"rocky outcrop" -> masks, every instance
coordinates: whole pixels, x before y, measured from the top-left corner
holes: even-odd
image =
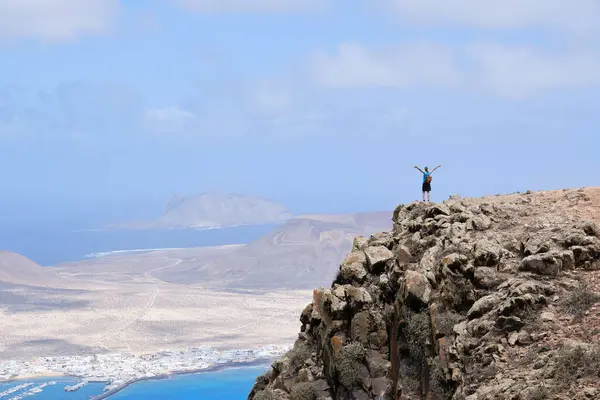
[[[600,317],[595,309],[598,296],[594,291],[599,282],[600,242],[597,224],[577,215],[563,211],[586,199],[567,192],[551,203],[529,194],[484,200],[465,200],[453,198],[441,204],[415,203],[399,206],[394,213],[392,231],[356,239],[352,250],[343,262],[330,288],[315,289],[312,303],[300,313],[301,331],[291,351],[273,364],[266,374],[258,378],[248,398],[256,400],[427,399],[477,400],[594,399],[600,398]]]

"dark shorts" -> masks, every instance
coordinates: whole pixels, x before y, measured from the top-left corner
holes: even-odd
[[[431,190],[431,183],[423,183],[422,186],[422,191],[425,192],[430,192]]]

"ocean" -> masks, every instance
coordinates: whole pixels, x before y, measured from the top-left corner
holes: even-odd
[[[140,381],[109,397],[108,400],[246,400],[257,376],[268,370],[268,365],[237,368],[230,368],[217,371],[204,372],[186,375],[177,375],[167,379]],[[74,392],[64,392],[65,385],[73,385],[78,382],[74,379],[58,378],[45,378],[43,379],[17,381],[9,383],[0,384],[0,400],[10,400],[45,382],[55,380],[57,385],[43,387],[42,392],[23,398],[25,400],[88,400],[89,396],[102,394],[104,383],[92,383]],[[2,392],[26,383],[35,383],[33,385],[7,395],[3,397]]]
[[[43,266],[52,266],[62,262],[76,261],[117,251],[146,249],[177,248],[239,244],[246,244],[272,231],[279,224],[266,224],[214,229],[151,230],[143,231],[115,230],[83,230],[41,226],[35,227],[0,228],[0,250],[6,250],[21,254]]]

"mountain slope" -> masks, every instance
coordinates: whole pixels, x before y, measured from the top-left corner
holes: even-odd
[[[600,304],[600,188],[583,190],[553,191],[473,199],[452,199],[440,204],[414,203],[399,206],[393,214],[394,228],[367,238],[357,237],[330,287],[315,290],[313,300],[300,315],[301,330],[293,349],[258,378],[248,398],[256,400],[334,399],[434,399],[477,400],[600,399]]]
[[[32,286],[52,286],[57,284],[64,283],[63,279],[56,275],[51,269],[43,267],[22,255],[6,251],[0,251],[0,282],[5,283]]]
[[[156,229],[229,227],[239,225],[244,225],[283,222],[292,216],[282,205],[272,201],[256,197],[244,195],[223,193],[205,193],[200,195],[190,197],[176,196],[167,203],[164,215],[154,221],[144,222],[134,222],[111,225],[110,228],[123,229]]]
[[[370,234],[383,229],[390,229],[392,224],[389,212],[375,212],[350,215],[311,215],[292,218],[271,233],[249,244],[217,258],[183,263],[179,266],[156,274],[161,280],[179,283],[202,283],[220,287],[271,288],[311,288],[329,281],[335,272],[336,266],[351,247],[353,238],[358,235]]]

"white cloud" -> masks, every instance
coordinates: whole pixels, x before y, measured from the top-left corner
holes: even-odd
[[[486,43],[474,44],[459,48],[453,48],[421,43],[405,45],[378,51],[368,49],[356,44],[342,44],[333,56],[321,52],[310,60],[309,67],[316,82],[322,86],[340,88],[383,88],[433,87],[482,92],[508,97],[528,97],[548,90],[582,88],[600,85],[600,53],[594,50],[576,50],[565,49],[550,51],[543,51],[534,47],[514,46]]]
[[[461,78],[455,66],[451,49],[440,45],[424,43],[412,43],[376,51],[371,51],[357,44],[343,43],[338,48],[336,54],[331,55],[321,52],[312,57],[310,64],[311,73],[316,82],[325,86],[336,87],[392,87],[396,88],[414,86],[452,86],[458,84]]]
[[[271,13],[298,12],[314,9],[322,6],[329,2],[327,0],[177,0],[175,1],[190,10],[198,12],[211,13],[241,13],[248,12]]]
[[[196,114],[193,113],[175,106],[170,106],[170,107],[159,109],[153,109],[147,110],[145,116],[148,121],[157,123],[179,125],[187,123],[189,121],[197,118]]]
[[[120,5],[118,0],[0,0],[0,38],[36,38],[48,41],[59,41],[72,40],[81,35],[90,34],[103,34],[110,28],[111,24],[117,13]]]
[[[555,29],[577,33],[586,33],[600,29],[600,0],[579,0],[575,1],[561,0],[380,0],[396,13],[401,20],[414,24],[438,24],[463,25],[484,28],[507,29],[529,27],[537,27]]]
[[[490,91],[503,96],[522,97],[534,95],[542,91],[558,89],[582,88],[600,85],[600,54],[588,51],[543,52],[532,47],[522,47],[493,44],[479,44],[469,46],[466,51],[466,55],[472,62],[475,68],[474,74],[475,84],[481,89]]]

